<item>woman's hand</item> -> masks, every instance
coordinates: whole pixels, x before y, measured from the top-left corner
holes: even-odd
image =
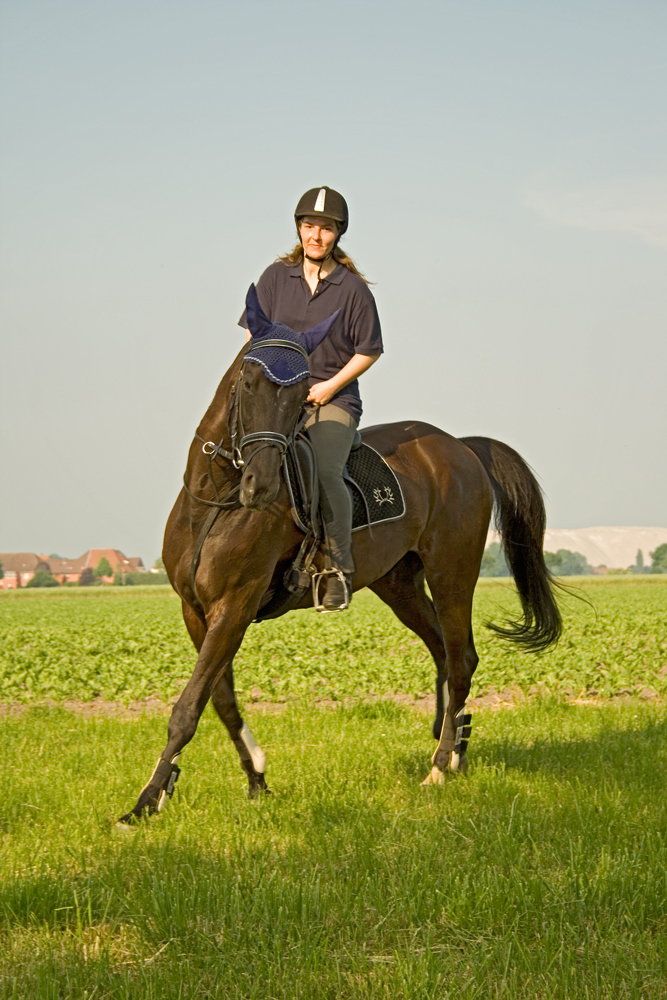
[[[366,371],[376,362],[381,355],[369,355],[355,354],[340,371],[330,379],[315,384],[310,389],[307,401],[318,406],[322,406],[329,402],[337,392],[344,388]]]
[[[307,402],[319,406],[324,406],[333,398],[338,388],[333,382],[333,380],[328,380],[317,383],[310,388]]]

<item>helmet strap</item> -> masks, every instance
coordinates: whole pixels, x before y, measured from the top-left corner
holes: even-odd
[[[333,250],[321,258],[314,258],[309,256],[306,252],[304,247],[304,257],[310,262],[314,264],[316,263],[319,265],[318,270],[317,276],[318,284],[320,280],[322,267],[327,260],[333,256]]]

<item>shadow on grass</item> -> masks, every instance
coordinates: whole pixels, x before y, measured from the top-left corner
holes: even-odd
[[[567,738],[561,736],[537,737],[527,745],[513,742],[510,731],[505,738],[492,740],[481,739],[477,751],[477,760],[485,765],[504,765],[506,769],[532,773],[541,772],[560,777],[603,776],[620,786],[655,787],[663,782],[662,770],[655,767],[655,762],[664,752],[667,741],[667,719],[645,719],[640,726],[630,728],[601,713],[597,732],[591,736]]]
[[[469,748],[469,761],[473,773],[476,768],[503,768],[507,771],[518,771],[528,774],[549,774],[560,779],[580,781],[585,778],[612,781],[619,787],[656,789],[664,784],[663,768],[655,766],[657,760],[664,756],[667,745],[667,718],[643,719],[641,725],[629,727],[626,722],[612,717],[606,709],[597,714],[598,731],[589,736],[562,736],[562,713],[592,711],[587,707],[570,707],[554,702],[554,709],[558,714],[558,735],[532,737],[526,742],[526,722],[514,725],[517,715],[507,712],[507,732],[501,736],[475,735],[473,715],[473,732]],[[428,770],[428,760],[436,745],[435,741],[425,745],[425,752],[398,755],[395,762],[409,780],[421,780]],[[543,731],[543,723],[540,719],[539,729]]]

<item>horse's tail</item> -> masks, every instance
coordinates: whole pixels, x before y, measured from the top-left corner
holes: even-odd
[[[558,641],[562,630],[562,620],[554,595],[555,582],[543,559],[543,543],[546,526],[546,513],[541,489],[530,468],[517,452],[502,442],[482,437],[468,437],[460,439],[480,460],[490,480],[493,489],[495,521],[500,533],[507,562],[516,584],[523,612],[523,619],[506,621],[504,625],[489,625],[497,634],[518,644],[528,651],[542,651]]]

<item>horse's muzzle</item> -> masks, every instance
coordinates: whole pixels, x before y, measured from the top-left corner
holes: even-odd
[[[263,511],[274,502],[278,494],[280,485],[279,475],[272,477],[272,481],[263,483],[260,478],[254,473],[252,469],[248,469],[242,477],[239,496],[240,502],[245,508],[256,511]]]

